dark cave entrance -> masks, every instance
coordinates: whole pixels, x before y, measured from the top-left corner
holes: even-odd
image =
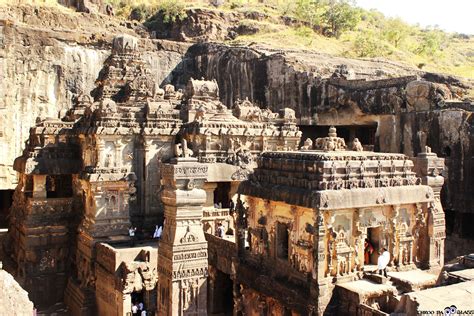
[[[8,213],[9,215],[11,204],[12,206],[14,190],[0,190],[0,228],[7,228],[8,226]]]
[[[377,125],[375,124],[373,125],[367,125],[335,126],[337,130],[338,137],[344,138],[346,145],[350,146],[350,144],[354,138],[358,138],[364,147],[365,150],[374,150],[376,143],[376,135]],[[299,125],[302,135],[300,145],[301,146],[307,138],[309,138],[314,141],[317,138],[323,137],[327,137],[330,126],[328,125]]]

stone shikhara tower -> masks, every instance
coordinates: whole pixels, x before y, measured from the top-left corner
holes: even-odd
[[[203,212],[202,207],[206,201],[206,192],[202,189],[207,175],[208,166],[198,163],[196,158],[188,157],[186,142],[183,140],[183,146],[177,145],[177,150],[182,152],[181,157],[172,160],[170,164],[166,164],[163,169],[162,178],[163,191],[161,196],[165,207],[165,221],[164,230],[158,253],[158,300],[157,305],[161,315],[207,315],[207,277],[208,265],[207,244],[201,223]]]

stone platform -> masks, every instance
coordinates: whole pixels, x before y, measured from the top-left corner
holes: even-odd
[[[470,269],[468,269],[457,271],[449,272],[448,275],[453,277],[459,280],[468,281],[474,281],[474,268]]]
[[[409,315],[415,315],[419,311],[443,311],[447,307],[455,306],[457,310],[468,311],[474,310],[474,295],[473,291],[474,287],[474,281],[468,281],[447,286],[439,287],[406,294],[402,297],[401,303],[404,307],[403,310]]]
[[[396,287],[403,292],[410,292],[424,289],[432,287],[436,284],[437,276],[420,270],[410,270],[412,271],[396,272],[388,272],[388,275]]]

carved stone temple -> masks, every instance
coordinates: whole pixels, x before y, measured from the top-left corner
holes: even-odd
[[[4,247],[9,259],[3,265],[28,293],[35,306],[45,309],[61,301],[70,315],[131,315],[133,305],[142,303],[149,315],[318,315],[325,314],[386,315],[411,311],[411,294],[440,284],[438,277],[444,265],[445,218],[439,195],[444,181],[444,160],[427,148],[415,158],[403,154],[372,152],[356,138],[351,140],[339,137],[336,128],[330,127],[327,136],[303,140],[294,109],[284,108],[275,113],[246,99],[237,101],[229,108],[221,102],[216,80],[191,79],[180,89],[156,82],[135,38],[125,35],[114,38],[111,54],[105,61],[92,92],[76,97],[73,108],[55,118],[38,119],[29,136],[23,154],[15,160],[14,167],[19,177],[9,218],[8,238]],[[386,248],[390,254],[387,279],[375,273],[380,248]],[[151,237],[160,225],[163,229],[160,239]],[[374,249],[367,253],[366,242]]]

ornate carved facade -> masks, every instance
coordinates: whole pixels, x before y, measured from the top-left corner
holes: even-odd
[[[279,281],[275,281],[275,273],[270,271],[263,273],[254,280],[242,278],[243,294],[251,297],[252,302],[246,302],[242,308],[247,313],[256,313],[254,300],[263,301],[269,313],[285,308],[301,314],[322,314],[330,301],[335,284],[360,280],[367,271],[377,267],[377,250],[370,254],[367,263],[364,257],[364,241],[371,243],[376,250],[386,248],[391,254],[390,266],[393,271],[407,271],[417,269],[440,271],[443,265],[444,214],[439,202],[439,192],[444,180],[438,175],[444,165],[443,160],[434,154],[422,153],[415,159],[416,167],[405,155],[344,150],[343,140],[337,137],[335,129],[331,127],[330,136],[315,141],[324,151],[276,152],[265,152],[258,159],[258,167],[248,180],[242,183],[238,191],[245,196],[248,207],[239,209],[248,224],[238,226],[238,245],[241,249],[240,269],[242,274],[254,265],[265,265],[281,267]],[[286,301],[281,298],[282,291],[269,290],[265,284],[266,277],[273,281],[271,288],[286,287]],[[245,231],[247,231],[249,247],[245,249]],[[291,292],[290,288],[297,287],[302,291]],[[276,299],[278,304],[270,303]]]
[[[160,195],[168,192],[160,180],[169,178],[164,163],[176,156],[193,157],[207,169],[204,188],[204,223],[209,233],[214,233],[218,223],[225,223],[225,233],[231,233],[234,226],[230,205],[239,183],[247,178],[254,166],[257,155],[267,149],[296,150],[302,133],[296,127],[294,112],[286,110],[279,115],[263,110],[247,101],[235,105],[237,110],[251,109],[253,114],[234,114],[219,101],[219,89],[214,81],[190,80],[183,93],[169,84],[159,88],[138,50],[138,39],[124,35],[114,39],[111,54],[105,62],[96,82],[96,88],[88,95],[78,95],[71,110],[60,114],[61,119],[38,119],[36,126],[32,128],[23,155],[15,159],[15,169],[19,174],[19,184],[16,189],[9,230],[10,248],[16,274],[38,305],[46,307],[64,299],[74,314],[99,312],[103,314],[125,314],[130,311],[131,301],[136,294],[147,303],[148,310],[154,310],[156,304],[157,264],[140,253],[149,251],[149,245],[130,245],[129,227],[137,227],[141,238],[150,238],[156,225],[162,225],[166,215],[163,246],[174,222],[165,198],[160,200]],[[203,276],[194,284],[185,276],[178,286],[187,288],[188,292],[182,292],[183,299],[196,296],[193,289],[203,286]],[[123,255],[127,247],[139,257],[134,258]],[[182,301],[181,308],[189,310],[194,303]],[[189,232],[184,241],[191,243],[196,233]],[[196,312],[200,314],[205,313],[205,305],[201,302]],[[187,254],[183,254],[182,262],[190,261]],[[201,219],[196,217],[194,224],[201,226]],[[177,279],[172,276],[169,291]],[[196,184],[190,180],[186,185],[190,188]],[[199,243],[205,243],[204,236],[199,236]],[[104,251],[108,247],[115,250]],[[165,308],[164,300],[160,307]],[[206,262],[207,255],[201,259]]]
[[[286,108],[277,113],[259,107],[246,100],[236,102],[230,110],[219,99],[217,82],[191,79],[182,92],[169,85],[161,87],[153,81],[146,64],[139,54],[137,39],[123,35],[114,40],[111,56],[107,59],[91,94],[78,97],[73,108],[60,119],[41,120],[32,128],[24,154],[14,162],[19,176],[9,228],[10,250],[17,278],[23,282],[36,304],[47,306],[64,299],[72,314],[128,315],[133,301],[142,301],[150,313],[160,315],[250,314],[301,315],[321,314],[326,310],[337,285],[363,280],[377,264],[377,251],[366,255],[364,243],[367,239],[376,249],[385,248],[391,253],[391,271],[438,270],[443,266],[445,216],[439,200],[444,160],[427,150],[412,160],[404,155],[367,152],[356,137],[349,148],[332,126],[327,137],[306,140],[298,152],[301,137],[294,111]],[[129,234],[130,227],[138,227],[144,241],[135,245]],[[156,225],[164,225],[160,243],[149,238]]]

